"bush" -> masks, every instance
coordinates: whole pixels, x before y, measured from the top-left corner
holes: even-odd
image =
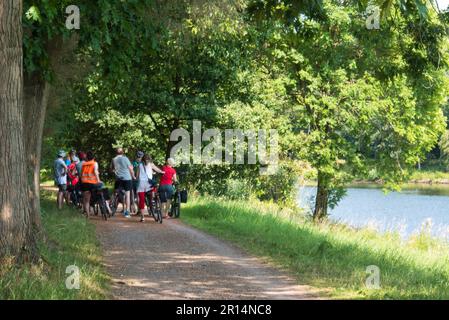
[[[257,196],[260,200],[271,200],[283,206],[295,206],[297,194],[297,185],[300,177],[305,175],[308,171],[307,167],[302,163],[291,161],[283,161],[278,166],[278,168],[275,173],[271,175],[261,176],[257,177],[257,186],[255,191]]]

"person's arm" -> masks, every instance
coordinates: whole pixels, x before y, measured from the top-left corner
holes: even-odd
[[[67,166],[64,161],[62,161],[63,165],[64,171],[62,175],[63,176],[64,176],[68,173],[68,169]]]
[[[133,180],[136,180],[136,177],[134,173],[134,169],[132,165],[129,165],[128,168],[130,173]]]
[[[99,169],[98,163],[96,163],[94,169],[95,174],[96,178],[99,183],[103,183],[102,182],[100,178]]]
[[[151,163],[151,165],[152,169],[161,174],[162,174],[166,173],[160,169],[153,163]]]
[[[172,179],[174,183],[177,183],[178,182],[177,178],[177,174],[176,173],[174,174]]]
[[[139,178],[140,176],[140,164],[139,164],[136,169],[135,176],[136,174],[136,180],[138,176]]]

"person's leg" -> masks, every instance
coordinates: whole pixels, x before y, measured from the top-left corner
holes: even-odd
[[[141,213],[144,211],[145,207],[145,192],[140,192],[138,193],[139,203],[139,209]]]
[[[70,206],[70,200],[69,193],[67,190],[64,192],[64,196],[67,206]]]
[[[173,196],[173,190],[172,186],[167,185],[165,188],[166,188],[166,199],[165,214],[165,218],[169,218],[169,216],[168,214],[171,207],[171,200]]]
[[[129,213],[131,210],[131,199],[132,181],[130,180],[125,180],[127,181],[123,181],[125,193],[125,212],[125,216],[129,217]]]
[[[86,214],[88,218],[90,214],[90,204],[91,192],[89,191],[84,191],[83,194],[83,206],[85,214]]]
[[[64,194],[60,189],[58,192],[57,202],[59,211],[60,210],[62,209],[63,201]]]
[[[166,216],[166,200],[167,202],[165,188],[164,186],[160,186],[159,189],[159,196],[161,203],[161,211],[163,218]]]
[[[108,211],[109,215],[112,215],[112,211],[110,206],[110,202],[111,200],[109,191],[106,187],[105,189],[103,189],[103,196],[105,200],[106,207]],[[103,186],[101,187],[103,188]]]
[[[144,218],[145,202],[145,192],[138,192],[139,204],[139,210],[141,218],[141,220],[142,222]]]
[[[130,205],[130,191],[125,191],[125,214],[128,213],[129,215]]]

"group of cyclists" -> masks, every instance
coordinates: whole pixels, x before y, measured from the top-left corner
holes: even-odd
[[[111,163],[111,171],[115,174],[114,195],[121,193],[122,197],[111,197],[108,190],[100,178],[100,172],[98,163],[93,152],[89,151],[85,153],[72,150],[67,154],[64,150],[60,150],[54,163],[54,179],[58,189],[57,204],[59,209],[63,209],[64,199],[68,205],[72,202],[71,194],[81,194],[79,203],[86,217],[90,217],[92,206],[95,210],[91,199],[99,194],[103,201],[100,205],[101,212],[105,211],[110,216],[114,214],[118,206],[118,202],[122,203],[124,217],[129,218],[132,211],[140,216],[140,221],[144,222],[145,209],[155,203],[153,198],[157,198],[158,202],[154,206],[160,205],[160,220],[170,217],[169,212],[171,208],[171,200],[174,194],[174,184],[178,181],[173,158],[168,158],[164,166],[160,168],[154,164],[150,155],[141,151],[137,151],[136,160],[132,163],[124,153],[123,148],[116,148],[116,154]],[[162,175],[157,190],[153,175],[153,171]],[[138,205],[137,212],[133,209],[136,201]]]

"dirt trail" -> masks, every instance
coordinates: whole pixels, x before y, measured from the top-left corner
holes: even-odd
[[[166,220],[161,226],[149,218],[142,224],[137,217],[126,219],[122,217],[115,217],[106,222],[93,218],[104,252],[105,264],[112,278],[112,293],[115,299],[313,299],[318,296],[310,287],[298,285],[293,279],[284,273],[262,262],[257,258],[248,255],[226,243],[187,226],[178,220]]]

